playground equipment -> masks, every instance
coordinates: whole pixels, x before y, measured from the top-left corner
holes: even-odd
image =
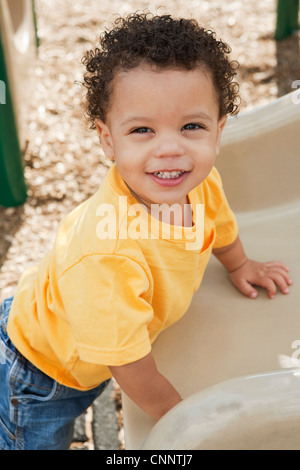
[[[159,421],[150,433],[144,444],[142,449],[187,450],[234,450],[238,449],[249,450],[284,450],[299,449],[300,435],[300,396],[299,392],[300,378],[300,370],[291,370],[234,379],[222,383],[198,393],[184,401]]]
[[[299,7],[299,0],[277,0],[277,17],[275,35],[275,39],[280,40],[294,33],[299,27],[298,17]]]
[[[30,76],[32,65],[36,52],[36,43],[37,39],[35,25],[34,4],[32,0],[1,0],[0,5],[0,205],[7,206],[15,206],[23,203],[26,199],[26,188],[23,171],[22,154],[26,144],[25,130],[23,125],[26,108],[30,95]]]
[[[223,267],[212,256],[200,288],[196,293],[188,311],[179,322],[163,332],[153,346],[153,354],[159,369],[182,394],[184,401],[168,413],[157,423],[145,414],[124,394],[122,398],[126,449],[153,449],[250,448],[300,448],[299,429],[300,416],[299,387],[299,374],[294,369],[300,365],[300,292],[298,287],[300,280],[300,256],[299,251],[300,229],[300,89],[267,105],[228,119],[222,138],[222,148],[215,164],[221,174],[228,199],[237,216],[241,238],[249,258],[265,261],[281,259],[290,267],[290,275],[294,282],[288,295],[279,294],[271,301],[263,289],[259,289],[259,297],[253,301],[238,292],[230,282]],[[250,442],[247,428],[255,434]]]

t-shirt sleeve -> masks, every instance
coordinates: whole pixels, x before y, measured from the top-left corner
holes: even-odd
[[[217,170],[214,168],[212,172],[212,175],[216,184],[216,189],[218,203],[217,206],[217,210],[215,220],[215,231],[216,233],[213,248],[219,248],[233,243],[238,235],[238,226],[235,215],[230,207],[225,194],[222,183],[221,178]]]
[[[113,255],[92,254],[84,257],[63,273],[59,280],[59,286],[66,316],[66,321],[70,324],[74,340],[80,359],[86,362],[107,365],[121,365],[135,361],[147,355],[151,350],[151,345],[147,328],[153,317],[153,311],[150,303],[151,291],[151,284],[145,270],[135,261],[122,255],[112,254]]]

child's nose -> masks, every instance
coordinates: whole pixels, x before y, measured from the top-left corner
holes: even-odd
[[[161,138],[155,143],[157,144],[154,150],[154,153],[155,157],[159,158],[166,157],[178,157],[183,156],[185,152],[184,147],[177,136],[172,135],[169,135],[165,136],[161,136]]]

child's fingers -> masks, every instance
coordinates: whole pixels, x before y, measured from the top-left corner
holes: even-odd
[[[284,264],[283,262],[277,261],[274,261],[270,262],[266,262],[265,265],[270,268],[280,268],[284,270],[285,272],[289,272],[289,267]]]
[[[288,286],[292,285],[292,281],[291,279],[287,273],[287,271],[281,267],[274,267],[270,269],[268,274],[270,278],[271,277],[278,286],[283,293],[288,293]]]
[[[272,299],[274,298],[277,292],[277,281],[280,285],[282,283],[281,282],[280,278],[276,276],[268,277],[267,276],[265,277],[253,282],[253,284],[261,287],[266,289],[268,293],[269,298]],[[252,298],[258,297],[257,296],[257,293],[251,284],[250,285],[252,288],[252,292],[249,287],[247,290],[249,294],[245,294]],[[253,291],[255,291],[256,295],[254,295]]]
[[[240,279],[242,280],[235,282],[236,287],[240,290],[240,292],[249,297],[254,299],[255,298],[258,296],[258,293],[254,287],[249,282],[244,279]]]
[[[275,284],[274,280],[269,277],[265,277],[259,284],[259,285],[267,290],[268,294],[271,299],[275,297],[277,290],[276,284]]]
[[[278,286],[282,293],[287,294],[289,293],[289,291],[287,283],[285,279],[279,274],[274,274],[272,277],[273,283]],[[272,292],[272,296],[274,296],[273,294]]]
[[[232,281],[243,294],[251,298],[256,298],[258,294],[254,287],[255,286],[259,286],[264,288],[267,290],[269,298],[274,298],[278,289],[279,290],[286,295],[289,291],[289,287],[292,283],[288,273],[289,269],[283,262],[276,262],[260,263],[253,262],[245,266],[244,270],[236,271],[230,275]]]
[[[285,269],[281,267],[275,266],[277,267],[273,266],[269,268],[268,273],[266,277],[262,283],[263,287],[266,287],[270,298],[274,298],[278,287],[282,293],[287,294],[289,293],[289,287],[292,283],[292,282]]]
[[[289,293],[289,287],[292,283],[292,281],[290,278],[280,272],[273,276],[274,283],[275,281],[282,293],[283,292],[285,294]]]

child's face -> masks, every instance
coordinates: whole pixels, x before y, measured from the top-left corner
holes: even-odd
[[[97,120],[96,125],[101,138],[102,147],[107,157],[114,159],[121,175],[133,193],[149,208],[152,203],[183,204],[187,203],[187,194],[205,179],[213,167],[219,149],[221,133],[226,121],[226,117],[219,119],[219,105],[212,81],[208,74],[199,69],[190,71],[178,70],[160,70],[152,69],[148,66],[140,66],[126,72],[119,72],[115,78],[106,123]]]

